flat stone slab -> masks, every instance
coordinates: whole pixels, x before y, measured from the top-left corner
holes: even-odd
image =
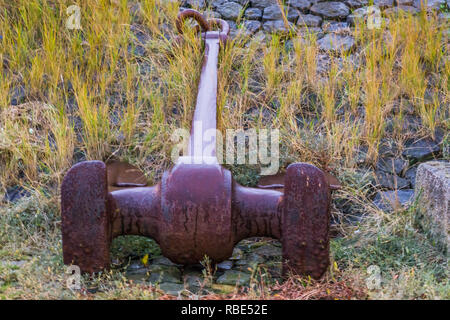
[[[318,44],[320,49],[324,51],[330,51],[335,52],[348,51],[352,49],[354,47],[355,43],[353,37],[349,36],[345,36],[334,34],[328,34],[316,42]]]
[[[286,26],[284,21],[282,20],[268,20],[270,21],[266,21],[263,25],[263,30],[268,33],[286,34],[287,32],[288,34],[289,30]],[[292,23],[289,23],[288,27],[292,27]]]
[[[257,254],[267,259],[276,259],[281,257],[282,255],[282,249],[271,244],[266,244],[264,245],[259,247],[255,250],[253,251]]]
[[[332,1],[330,2],[319,2],[313,5],[310,9],[311,13],[317,15],[319,15],[325,18],[334,19],[340,18],[342,19],[349,15],[350,14],[350,10],[349,9],[343,2],[338,2]]]
[[[438,153],[440,151],[440,147],[438,143],[429,138],[425,139],[416,141],[412,140],[407,140],[405,143],[406,147],[402,155],[414,161],[422,161],[427,159]]]
[[[176,283],[182,283],[181,280],[181,273],[179,269],[175,266],[158,265],[154,264],[156,265],[150,265],[148,269],[149,269],[150,274],[149,281],[152,283],[163,283],[167,282]]]
[[[374,200],[374,204],[380,209],[384,211],[389,211],[403,207],[405,207],[410,204],[414,196],[414,190],[410,189],[406,190],[384,191],[379,191],[376,196]]]
[[[415,198],[418,203],[418,218],[419,222],[430,237],[444,252],[448,252],[450,241],[449,227],[450,219],[450,161],[430,161],[419,165],[416,175]]]
[[[185,290],[185,288],[183,284],[173,283],[168,282],[164,282],[159,285],[159,288],[167,294],[176,296],[180,294],[181,292]]]
[[[319,16],[317,16],[309,14],[300,14],[298,19],[297,21],[297,25],[301,27],[307,26],[305,27],[320,27],[320,26],[322,22],[322,18]]]
[[[234,285],[245,285],[249,283],[252,276],[248,273],[234,270],[227,270],[224,274],[217,279],[217,283],[219,284]]]
[[[226,19],[227,20],[234,20],[238,18],[243,7],[239,4],[235,2],[227,2],[217,7],[217,12],[221,14],[222,18]]]

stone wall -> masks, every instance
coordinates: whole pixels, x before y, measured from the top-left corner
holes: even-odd
[[[286,17],[293,28],[305,28],[319,34],[319,38],[327,32],[334,32],[340,29],[349,27],[355,22],[355,18],[367,18],[368,12],[369,0],[326,1],[322,0],[284,0]],[[201,9],[211,8],[212,10],[206,14],[229,21],[232,29],[236,29],[236,20],[241,21],[247,32],[253,34],[261,30],[268,32],[286,32],[286,25],[283,19],[278,0],[235,0],[231,1],[223,0],[186,0],[181,2],[183,7],[197,7]],[[450,0],[428,0],[427,4],[423,4],[420,0],[373,0],[374,8],[379,9],[383,16],[396,13],[400,10],[416,13],[422,8],[429,10],[447,10],[450,5]],[[441,13],[446,20],[450,17],[448,13]]]

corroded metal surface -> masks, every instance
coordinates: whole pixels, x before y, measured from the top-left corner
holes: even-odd
[[[284,205],[282,217],[282,235],[281,239],[283,250],[283,257],[287,261],[283,266],[283,273],[291,272],[310,275],[315,278],[319,278],[327,269],[329,262],[329,223],[330,189],[323,172],[314,166],[309,164],[299,163],[288,165],[286,176],[284,198]]]
[[[62,239],[64,258],[64,263],[69,264],[75,264],[79,266],[82,271],[92,272],[102,270],[109,265],[110,224],[109,213],[107,209],[107,178],[106,167],[104,163],[99,161],[88,161],[79,163],[72,167],[66,175],[62,183],[61,192],[62,234]]]
[[[202,14],[195,10],[189,9],[187,9],[179,13],[178,17],[176,21],[176,26],[177,30],[181,35],[183,32],[183,24],[186,19],[191,18],[195,19],[201,28],[202,32],[206,32],[210,30],[210,25],[207,20]]]
[[[109,247],[113,238],[122,235],[140,235],[152,238],[159,244],[163,254],[174,262],[183,264],[198,263],[207,255],[214,263],[230,258],[234,246],[243,239],[256,236],[265,236],[279,239],[283,246],[283,270],[285,274],[292,272],[319,278],[326,271],[329,261],[329,219],[330,185],[322,171],[310,164],[296,163],[289,166],[284,181],[284,191],[243,187],[233,180],[230,172],[219,165],[215,156],[215,137],[210,138],[208,146],[198,144],[196,137],[202,137],[206,129],[216,129],[217,67],[219,47],[226,39],[229,29],[227,23],[221,20],[207,20],[197,12],[190,10],[180,14],[177,25],[181,32],[183,19],[193,17],[203,30],[202,36],[205,42],[205,56],[199,85],[188,156],[182,157],[172,169],[164,174],[161,182],[152,187],[140,187],[122,188],[128,185],[126,181],[121,183],[122,189],[107,192],[108,179],[105,165],[99,161],[82,162],[70,169],[63,181],[61,202],[64,263],[79,265],[82,271],[89,272],[99,271],[109,266]],[[215,26],[221,27],[220,31],[210,31]],[[108,172],[110,178],[116,176]]]
[[[161,213],[162,217],[160,243],[162,253],[172,261],[184,264],[196,263],[202,260],[206,254],[215,262],[221,261],[231,256],[234,245],[231,232],[231,173],[217,164],[213,165],[200,164],[196,165],[177,164],[171,171],[164,174],[161,185],[162,195],[161,204],[162,208]]]

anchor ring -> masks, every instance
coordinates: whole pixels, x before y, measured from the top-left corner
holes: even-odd
[[[198,24],[201,28],[203,32],[206,32],[210,30],[210,24],[209,24],[207,19],[199,12],[195,10],[191,9],[187,9],[181,12],[180,12],[177,18],[176,23],[176,27],[179,33],[183,35],[183,22],[188,18],[193,18]]]

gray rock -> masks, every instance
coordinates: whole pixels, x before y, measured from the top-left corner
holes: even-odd
[[[321,50],[326,51],[337,52],[348,51],[352,49],[355,45],[354,37],[350,36],[346,36],[335,34],[328,34],[323,37],[323,38],[318,40],[317,42]]]
[[[133,55],[140,57],[142,57],[146,55],[146,50],[144,46],[138,43],[137,44],[133,46],[131,45],[128,46],[128,52]]]
[[[223,18],[223,19],[230,20],[236,20],[239,16],[243,8],[242,5],[239,4],[235,2],[226,2],[221,5],[218,6],[216,10],[220,13]]]
[[[420,140],[416,141],[412,140],[409,140],[405,142],[406,147],[403,153],[403,157],[404,156],[415,161],[422,161],[432,157],[432,156],[437,154],[440,150],[439,145],[430,138]]]
[[[252,265],[264,263],[264,259],[260,254],[254,253],[249,253],[246,259],[248,265]],[[281,253],[280,251],[279,253]]]
[[[242,250],[236,247],[233,249],[232,256],[228,259],[231,260],[238,260],[242,258],[243,257],[243,253]]]
[[[275,20],[273,21],[267,21],[263,24],[263,28],[265,32],[270,33],[277,33],[284,34],[289,32],[289,28],[286,28],[285,24],[283,20]]]
[[[328,21],[324,21],[322,24],[322,28],[324,32],[333,33],[341,32],[346,31],[350,31],[349,27],[349,23],[345,22]]]
[[[298,9],[292,8],[291,7],[288,11],[287,17],[288,21],[296,23],[295,22],[297,21],[298,17],[301,12]]]
[[[7,189],[3,199],[4,202],[10,202],[14,203],[18,201],[23,198],[30,197],[31,193],[20,186],[15,186]]]
[[[387,16],[392,15],[398,15],[400,12],[412,14],[416,14],[420,11],[418,9],[412,6],[405,6],[401,5],[403,6],[399,6],[386,9],[383,12],[383,14]]]
[[[403,178],[384,172],[380,171],[376,171],[377,183],[383,188],[392,190],[399,189],[405,189],[409,187],[410,186],[409,181]]]
[[[139,261],[132,261],[129,266],[128,266],[126,271],[129,272],[147,272],[148,269]]]
[[[263,20],[279,20],[283,19],[283,15],[281,11],[281,9],[278,5],[274,4],[274,5],[268,7],[264,9],[263,14]]]
[[[264,9],[263,13],[263,17],[262,17],[264,21],[271,20],[282,20],[283,18],[283,14],[279,5],[273,5]],[[299,12],[298,14],[298,10],[294,9],[290,8],[292,9],[283,8],[285,15],[286,13],[286,18],[290,21],[294,21],[298,18]]]
[[[308,10],[311,6],[311,1],[307,0],[288,0],[286,4],[292,8],[296,8],[302,11],[304,11]]]
[[[395,2],[397,6],[406,5],[413,5],[414,1],[415,0],[396,0]]]
[[[25,102],[26,94],[24,88],[21,86],[17,86],[11,89],[10,92],[10,104],[13,105],[18,105]]]
[[[364,23],[367,19],[368,13],[368,8],[370,7],[362,7],[355,10],[349,15],[347,17],[347,21],[350,25],[355,26],[358,21],[364,21]]]
[[[251,0],[251,6],[256,8],[263,9],[264,9],[269,6],[277,4],[279,2],[276,0]]]
[[[316,39],[320,39],[323,38],[324,34],[322,29],[319,27],[301,27],[297,29],[297,32],[303,39],[310,35],[313,35],[313,33],[316,37]]]
[[[137,272],[139,273],[132,272],[128,273],[128,271],[125,276],[128,279],[126,280],[132,281],[135,283],[145,283],[149,276],[147,272],[143,273],[144,272]]]
[[[367,7],[362,7],[355,10],[348,16],[347,17],[347,22],[354,27],[358,20],[359,21],[366,23],[368,19],[368,18],[371,14],[375,20],[376,18],[375,14],[378,13],[380,18],[381,16],[381,12],[379,7],[375,6],[365,6]]]
[[[251,34],[253,34],[260,30],[262,26],[262,24],[260,21],[250,20],[249,21],[245,21],[243,24],[244,28]]]
[[[233,262],[228,260],[222,262],[217,264],[217,266],[219,269],[226,270],[230,270],[233,266]]]
[[[127,279],[137,283],[141,283],[146,281],[149,276],[149,269],[144,266],[140,261],[133,261],[135,262],[131,262],[129,266],[127,267],[125,275]]]
[[[172,261],[167,258],[163,256],[155,258],[152,260],[152,264],[157,265],[174,266],[181,266],[181,265],[173,263]]]
[[[267,259],[273,259],[280,258],[282,254],[282,249],[271,244],[266,244],[264,245],[259,247],[253,252]]]
[[[381,170],[382,171],[400,176],[402,176],[407,168],[409,163],[407,160],[396,158],[381,157],[378,161],[376,166],[377,170]]]
[[[410,167],[405,173],[405,177],[410,183],[413,188],[415,188],[415,184],[416,178],[417,167]]]
[[[310,9],[311,13],[322,16],[322,17],[327,18],[334,19],[345,18],[350,13],[349,9],[344,3],[331,1],[332,2],[320,2],[313,5]]]
[[[393,0],[374,0],[373,3],[373,5],[377,6],[382,9],[383,9],[394,6],[393,5]]]
[[[229,35],[231,39],[236,38],[236,37],[239,33],[242,30],[240,30],[235,22],[231,20],[226,20],[226,21],[229,25],[230,29],[230,33]]]
[[[229,20],[225,21],[228,23],[231,31],[236,30],[237,30],[237,24],[233,21]]]
[[[207,19],[212,18],[220,19],[222,18],[221,14],[215,11],[204,11],[203,13],[205,17],[209,18]]]
[[[210,4],[212,9],[215,9],[220,6],[229,1],[227,0],[210,0]]]
[[[379,147],[379,154],[384,156],[386,157],[390,156],[391,157],[396,157],[398,154],[398,148],[392,139],[382,139],[382,140]]]
[[[345,3],[348,7],[355,9],[358,8],[365,6],[367,6],[369,2],[367,1],[369,0],[349,0],[345,1]]]
[[[422,119],[420,117],[412,115],[406,114],[405,116],[404,114],[404,119],[402,127],[402,130],[407,131],[411,131],[415,132],[421,129],[423,125],[422,123]]]
[[[428,0],[426,1],[422,0],[414,0],[414,2],[413,4],[415,8],[420,9],[426,9],[427,11],[434,10],[439,10],[442,4],[445,4],[445,0]]]
[[[195,272],[188,272],[183,275],[183,278],[184,282],[189,288],[198,287],[202,286],[204,283],[204,279],[201,273]]]
[[[297,21],[297,26],[304,27],[302,26],[311,27],[320,27],[321,23],[322,23],[322,19],[320,16],[316,16],[311,14],[300,14]]]
[[[177,283],[181,283],[181,273],[179,269],[178,268],[174,266],[158,265],[151,265],[148,269],[150,273],[149,281],[152,283],[159,283],[168,282]]]
[[[420,165],[417,170],[415,194],[418,204],[418,214],[419,222],[427,233],[438,245],[447,254],[450,244],[450,161],[431,161]]]
[[[204,0],[186,0],[184,1],[183,2],[183,6],[191,8],[195,8],[204,9],[206,6],[206,1]]]
[[[260,255],[253,252],[251,252],[243,259],[236,261],[236,266],[242,270],[247,270],[248,266],[249,267],[253,268],[259,264],[264,263],[264,258]]]
[[[411,203],[414,195],[414,190],[410,189],[406,190],[384,191],[379,191],[376,196],[374,200],[374,204],[381,210],[386,211],[390,211],[394,209],[399,209],[400,207],[404,207]]]
[[[170,295],[178,296],[181,292],[185,290],[184,285],[182,284],[168,282],[164,282],[159,285],[159,288],[167,294]]]
[[[260,20],[262,17],[262,10],[258,8],[248,8],[245,12],[245,13],[244,17],[250,20]]]
[[[262,30],[259,31],[253,35],[253,40],[259,42],[263,42],[267,40],[269,36]],[[254,82],[254,86],[257,86],[260,85],[256,82]]]
[[[245,285],[249,283],[252,276],[248,273],[234,270],[227,270],[224,274],[219,277],[216,282],[219,284],[234,285]]]
[[[330,70],[331,60],[330,56],[329,54],[325,54],[319,53],[321,54],[317,54],[316,58],[317,72],[319,74],[325,74]],[[312,120],[314,124],[316,121],[316,120]]]

